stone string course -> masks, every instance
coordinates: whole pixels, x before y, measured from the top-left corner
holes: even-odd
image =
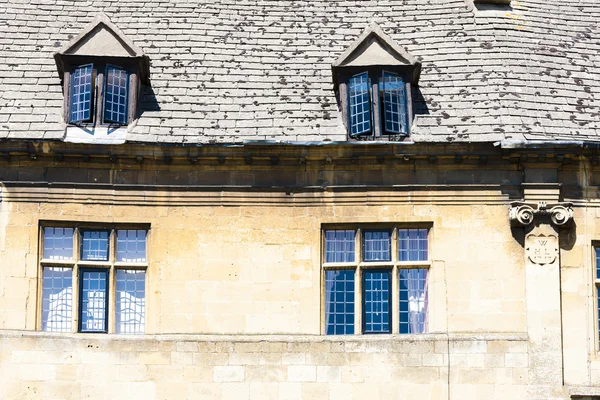
[[[513,0],[510,8],[472,9],[470,0],[352,1],[279,1],[219,0],[187,2],[168,0],[145,2],[133,0],[106,1],[22,0],[0,0],[0,139],[63,139],[66,130],[61,115],[63,93],[52,55],[102,11],[151,58],[151,86],[143,89],[141,118],[128,134],[128,142],[188,143],[239,143],[251,140],[310,141],[347,140],[332,87],[331,63],[354,41],[372,20],[380,24],[384,31],[423,63],[420,85],[413,93],[416,117],[411,134],[413,141],[492,141],[506,139],[597,139],[600,121],[597,95],[600,84],[600,65],[597,60],[600,13],[596,0]]]

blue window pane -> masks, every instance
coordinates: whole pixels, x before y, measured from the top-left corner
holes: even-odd
[[[82,231],[81,240],[81,259],[85,261],[107,261],[109,256],[109,231]]]
[[[116,332],[122,334],[143,334],[145,325],[145,286],[146,272],[141,270],[117,270],[116,275],[116,282],[117,286],[116,297]]]
[[[423,333],[427,332],[428,324],[427,316],[428,306],[428,284],[427,279],[428,273],[428,269],[401,269],[399,272],[399,333],[408,334]]]
[[[72,332],[72,268],[43,267],[42,276],[42,330],[50,332]]]
[[[428,261],[428,229],[399,229],[398,234],[399,261]]]
[[[80,283],[81,287],[80,310],[80,332],[107,332],[108,283],[108,270],[88,270],[80,269]]]
[[[146,230],[117,230],[117,261],[122,262],[137,262],[141,263],[146,262]]]
[[[353,230],[330,230],[325,232],[325,262],[355,262],[355,236],[356,232]]]
[[[334,271],[330,270],[326,272],[326,290],[325,313],[326,335],[350,334],[354,334],[354,288],[355,272],[352,270]]]
[[[391,271],[368,271],[363,271],[363,327],[364,333],[387,333],[391,332]]]
[[[66,228],[44,227],[43,231],[44,233],[44,241],[43,258],[54,260],[73,260],[73,246],[74,228]]]
[[[395,74],[384,71],[380,82],[381,90],[383,97],[383,114],[385,132],[393,134],[408,133],[407,124],[408,115],[406,101],[407,103],[405,84],[402,78]]]
[[[90,121],[92,118],[92,95],[93,85],[92,81],[93,69],[93,65],[90,64],[76,68],[72,73],[71,92],[70,107],[71,105],[70,116],[70,122],[79,122]]]
[[[354,76],[350,79],[348,84],[349,110],[349,117],[350,135],[358,135],[371,132],[371,109],[370,88],[368,76],[366,72]]]
[[[363,261],[391,261],[391,231],[364,231],[363,236]]]
[[[127,120],[128,88],[128,74],[125,70],[112,66],[108,66],[106,71],[105,82],[106,80],[104,103],[104,122],[110,122],[114,123],[125,124]]]

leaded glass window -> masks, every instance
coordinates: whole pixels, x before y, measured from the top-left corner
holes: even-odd
[[[404,334],[408,334],[423,333],[427,332],[428,287],[427,281],[428,269],[399,269],[399,333]]]
[[[377,271],[365,270],[363,273],[363,327],[364,333],[390,333],[391,331],[391,271]]]
[[[112,123],[125,124],[127,121],[128,95],[128,73],[123,69],[112,66],[107,66],[105,78],[104,105],[104,123]]]
[[[81,250],[81,259],[87,261],[107,261],[109,254],[109,231],[103,230],[98,231],[86,230],[82,231]]]
[[[370,84],[368,73],[365,72],[354,76],[349,80],[348,87],[349,109],[349,116],[350,136],[359,135],[371,132],[371,107]]]
[[[325,272],[326,288],[326,301],[325,308],[326,334],[330,335],[347,334],[354,334],[354,320],[355,298],[354,294],[355,286],[355,272],[352,270],[330,270]]]
[[[43,240],[44,247],[43,248],[43,258],[50,260],[73,260],[73,252],[74,230],[73,228],[54,227],[45,227],[43,230],[44,239]]]
[[[143,334],[145,323],[145,289],[146,271],[142,270],[123,270],[119,269],[116,273],[116,333],[125,334]]]
[[[325,234],[326,247],[325,256],[325,262],[354,262],[355,258],[355,230],[328,230]]]
[[[357,224],[345,228],[323,229],[323,258],[322,267],[324,271],[324,315],[323,332],[328,335],[360,333],[369,334],[384,333],[415,334],[429,332],[428,314],[429,290],[428,283],[430,272],[429,227],[406,227],[405,223],[370,224]]]
[[[93,121],[93,91],[94,87],[93,76],[93,64],[77,67],[71,74],[71,90],[70,113],[69,121],[75,123]]]
[[[43,226],[40,263],[41,297],[40,328],[45,331],[60,332],[72,332],[75,325],[79,332],[92,332],[132,334],[143,334],[145,330],[147,247],[148,229],[133,228],[117,229],[121,226],[102,226],[95,224],[73,225],[69,227]],[[74,314],[73,310],[77,310],[78,324],[74,324]],[[116,288],[115,296],[109,297],[109,291]],[[78,252],[74,248],[74,243],[78,243]],[[77,287],[74,294],[73,278]],[[109,326],[109,314],[113,317]]]
[[[106,269],[80,269],[80,307],[79,320],[81,332],[107,332],[108,316],[108,283],[109,271]]]
[[[391,232],[386,230],[384,231],[365,231],[363,241],[363,261],[391,261]]]
[[[382,117],[384,133],[395,134],[403,134],[408,133],[407,126],[407,103],[405,84],[402,78],[396,74],[389,72],[383,71],[380,81],[380,88],[383,100]]]
[[[117,262],[126,262],[139,263],[146,262],[146,230],[117,230]]]
[[[426,261],[428,258],[428,229],[400,229],[398,235],[399,261]]]

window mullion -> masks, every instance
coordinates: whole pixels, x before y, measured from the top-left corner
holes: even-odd
[[[383,107],[382,103],[380,100],[380,85],[379,78],[378,74],[374,73],[370,73],[370,82],[372,82],[371,93],[372,114],[373,128],[373,136],[378,137],[382,136],[381,106]]]

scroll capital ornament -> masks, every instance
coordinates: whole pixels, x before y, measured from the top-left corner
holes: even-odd
[[[509,219],[512,227],[523,227],[532,224],[537,215],[549,215],[552,223],[557,227],[565,226],[572,222],[574,213],[573,212],[572,203],[562,202],[564,203],[549,203],[542,201],[537,203],[517,202],[512,202],[509,211]]]

